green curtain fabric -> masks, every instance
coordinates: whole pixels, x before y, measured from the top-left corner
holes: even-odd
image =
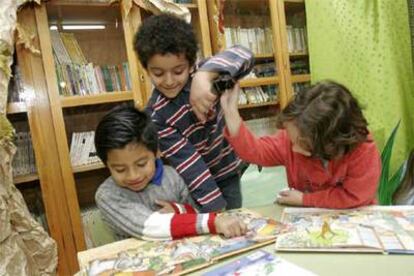
[[[393,170],[406,159],[410,148],[414,147],[414,80],[407,0],[306,0],[306,7],[311,74],[313,82],[323,79],[331,79],[344,84],[352,91],[362,105],[371,130],[380,150],[396,124],[401,118],[401,126],[397,135],[392,161]]]

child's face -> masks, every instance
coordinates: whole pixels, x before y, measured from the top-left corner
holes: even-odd
[[[297,127],[294,122],[290,121],[291,122],[286,122],[284,123],[284,127],[286,130],[290,140],[292,144],[292,151],[301,154],[305,156],[311,156],[311,152],[309,148],[310,147],[306,145],[305,140],[301,137],[299,129]]]
[[[154,153],[146,148],[143,144],[131,143],[126,145],[123,149],[113,149],[108,152],[107,157],[107,165],[113,178],[118,185],[137,192],[146,188],[146,187],[153,178],[155,173],[155,161],[156,157]]]
[[[186,84],[192,69],[189,64],[189,63],[184,54],[177,55],[168,53],[164,55],[157,54],[150,58],[148,62],[147,69],[149,75],[155,87],[166,97],[171,99],[176,97],[185,85]]]

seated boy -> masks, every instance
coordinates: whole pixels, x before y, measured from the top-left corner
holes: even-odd
[[[246,166],[237,156],[223,135],[224,121],[219,101],[212,102],[208,99],[201,103],[209,106],[213,105],[206,119],[201,121],[196,118],[196,112],[190,104],[189,100],[190,90],[196,90],[203,94],[210,91],[214,79],[220,74],[227,75],[233,78],[238,79],[249,73],[254,64],[254,60],[252,52],[240,46],[234,46],[205,61],[197,68],[196,64],[197,42],[191,25],[172,15],[162,14],[144,20],[136,35],[134,46],[141,63],[148,73],[155,88],[147,105],[147,109],[158,130],[159,138],[159,146],[163,156],[177,171],[183,178],[192,196],[202,211],[208,212],[224,209],[233,209],[242,207],[242,199],[240,187],[240,178]]]
[[[195,209],[191,207],[189,193],[183,180],[172,167],[164,166],[161,160],[157,158],[158,142],[156,129],[146,114],[128,105],[123,105],[107,113],[98,125],[95,134],[95,144],[98,156],[108,168],[111,174],[99,187],[95,196],[96,203],[101,212],[103,218],[118,235],[125,237],[135,237],[145,239],[174,239],[189,236],[208,233],[220,233],[227,237],[239,236],[245,233],[246,227],[242,221],[234,217],[224,215],[218,216],[214,213],[197,213]],[[172,210],[174,213],[165,213]]]

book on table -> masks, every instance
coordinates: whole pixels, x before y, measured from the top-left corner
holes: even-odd
[[[291,227],[291,231],[278,236],[275,246],[277,251],[312,251],[355,252],[366,252],[414,254],[414,206],[373,206],[363,208],[343,210],[334,210],[311,208],[285,208],[282,214],[281,221]]]
[[[247,225],[248,233],[244,236],[227,239],[219,235],[204,235],[177,240],[169,241],[146,241],[131,238],[81,252],[78,253],[78,259],[81,271],[76,275],[109,275],[126,272],[143,273],[154,273],[157,275],[164,275],[169,274],[179,275],[200,269],[216,263],[222,259],[231,256],[270,244],[274,243],[277,235],[287,230],[286,226],[275,220],[264,217],[250,210],[242,208],[228,211],[225,213],[240,217]]]
[[[254,252],[223,265],[201,275],[204,276],[274,276],[289,276],[293,275],[298,276],[311,276],[315,274],[296,265],[270,253],[264,250],[259,250]]]

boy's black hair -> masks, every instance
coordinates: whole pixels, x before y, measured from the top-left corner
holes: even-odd
[[[184,54],[189,63],[192,67],[195,63],[198,49],[197,42],[192,26],[176,16],[168,14],[161,14],[159,15],[155,15],[143,21],[142,25],[139,27],[134,39],[134,49],[138,55],[140,61],[144,68],[147,69],[148,62],[154,55],[159,54],[164,55],[169,53],[177,55]]]
[[[156,129],[147,114],[134,108],[132,105],[124,104],[113,109],[102,118],[97,127],[95,133],[95,145],[98,156],[106,166],[108,150],[117,149],[121,149],[131,142],[141,144],[145,146],[149,150],[156,154],[158,149],[158,138]]]

